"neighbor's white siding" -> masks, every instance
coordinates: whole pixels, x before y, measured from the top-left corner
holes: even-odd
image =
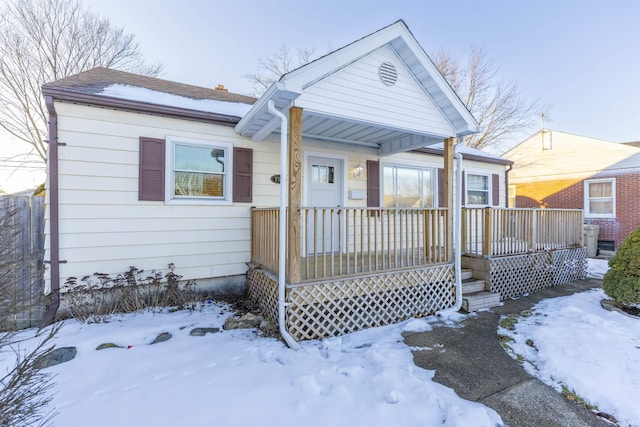
[[[426,133],[432,135],[450,136],[455,134],[455,130],[435,104],[391,48],[386,45],[344,68],[308,87],[296,101],[296,105],[306,109],[338,116],[343,116],[369,123],[374,123],[404,129],[411,132]],[[384,62],[390,62],[395,66],[398,72],[397,82],[391,86],[387,86],[379,79],[378,68]]]

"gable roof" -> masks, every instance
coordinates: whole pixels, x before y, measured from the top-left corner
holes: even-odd
[[[236,126],[236,132],[259,141],[277,129],[279,122],[267,109],[268,100],[274,100],[277,108],[286,112],[293,105],[303,107],[303,137],[377,147],[381,156],[442,142],[444,138],[471,134],[479,131],[476,121],[418,43],[403,21],[398,21],[393,24],[328,54],[284,75],[270,87]],[[398,84],[397,89],[382,78],[384,63],[395,69]],[[405,77],[400,88],[400,77]]]
[[[43,94],[56,99],[131,110],[179,117],[235,125],[254,102],[255,98],[222,90],[205,88],[102,67],[98,67],[41,86]]]
[[[510,175],[514,181],[531,179],[542,180],[553,178],[575,178],[586,177],[607,176],[640,171],[640,148],[630,145],[581,136],[555,130],[545,129],[537,132],[502,155],[514,162],[514,168]]]

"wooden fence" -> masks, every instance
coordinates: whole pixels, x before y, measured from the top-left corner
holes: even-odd
[[[9,328],[23,328],[37,326],[42,322],[45,312],[44,283],[44,197],[14,196],[0,196],[0,331]]]

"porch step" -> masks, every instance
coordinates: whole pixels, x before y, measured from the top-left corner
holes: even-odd
[[[462,309],[468,312],[476,311],[481,309],[494,307],[500,304],[500,295],[496,293],[484,291],[480,291],[482,292],[477,292],[466,295],[463,295]]]
[[[461,280],[464,280],[471,279],[473,275],[473,273],[472,269],[462,269],[461,272]]]
[[[484,280],[481,280],[470,278],[462,280],[462,294],[465,295],[478,292],[485,291],[485,284]]]

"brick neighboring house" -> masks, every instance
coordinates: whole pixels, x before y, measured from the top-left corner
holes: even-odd
[[[584,210],[585,223],[600,226],[598,241],[599,249],[616,250],[630,232],[640,226],[640,147],[635,143],[623,144],[575,135],[555,130],[544,129],[531,136],[507,152],[502,156],[514,162],[513,169],[509,174],[509,207],[528,208],[579,208]]]

